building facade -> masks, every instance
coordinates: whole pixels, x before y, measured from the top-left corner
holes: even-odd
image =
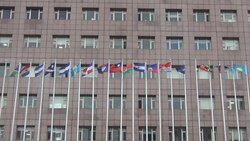
[[[0,80],[1,93],[0,124],[0,140],[5,141],[25,140],[30,141],[125,141],[246,141],[250,139],[250,101],[247,67],[250,63],[249,58],[250,50],[248,46],[250,42],[250,2],[246,0],[233,1],[229,0],[133,0],[52,0],[27,0],[23,1],[13,0],[0,0]],[[146,69],[142,72],[134,70],[130,73],[98,73],[97,69],[104,64],[116,64],[121,62],[122,68],[135,63],[143,63],[147,65],[156,64],[157,68]],[[72,67],[78,64],[85,74],[79,74],[71,75],[71,72],[59,74],[68,62]],[[39,65],[44,64],[44,70],[58,72],[55,74],[41,75],[36,77]],[[159,69],[168,63],[172,62],[166,69]],[[91,73],[91,64],[95,69]]]

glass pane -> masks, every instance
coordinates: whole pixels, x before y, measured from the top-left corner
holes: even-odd
[[[9,9],[4,9],[3,12],[3,19],[10,19],[11,17],[11,11],[13,10]]]
[[[87,13],[87,20],[95,20],[95,17],[94,19],[95,15],[95,11],[91,10],[88,10]]]
[[[31,19],[38,19],[39,14],[39,10],[31,10]]]
[[[59,20],[66,20],[66,16],[67,12],[66,10],[62,10],[60,11],[59,12]]]

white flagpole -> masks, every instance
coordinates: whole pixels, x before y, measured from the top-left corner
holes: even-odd
[[[135,123],[134,125],[135,121],[135,112],[134,107],[135,109],[134,104],[135,90],[134,83],[135,85],[134,78],[134,62],[133,60],[132,67],[133,71],[132,72],[132,141],[135,141],[135,134],[134,136],[135,132],[134,134],[135,130]]]
[[[65,140],[67,141],[67,135],[68,131],[67,133],[68,129],[68,121],[69,107],[70,92],[70,87],[71,73],[70,74],[71,68],[71,60],[69,64],[70,66],[70,67],[68,71],[68,84],[67,97],[67,101],[66,114],[65,129]]]
[[[25,141],[26,136],[25,132],[26,134],[27,120],[28,108],[30,91],[30,81],[31,75],[30,77],[31,73],[31,70],[32,64],[30,61],[30,65],[29,68],[30,66],[29,70],[28,83],[27,93],[26,100],[25,116],[24,125],[24,129],[23,136],[22,140]]]
[[[250,115],[250,99],[249,86],[249,82],[248,73],[247,64],[245,61],[245,67],[246,71],[245,69],[246,73],[246,79],[247,89],[248,103],[249,117]]]
[[[37,137],[37,141],[40,141],[40,135],[41,121],[42,110],[43,98],[44,83],[44,77],[45,67],[45,63],[44,61],[43,66],[42,79],[41,90],[41,94],[40,103],[39,112],[38,127]]]
[[[148,141],[148,97],[147,82],[147,63],[145,60],[145,95],[146,103],[145,101],[146,109],[146,141]]]
[[[56,59],[54,65],[54,70],[53,75],[54,73],[53,77],[54,76],[53,86],[53,90],[52,103],[52,111],[51,124],[50,137],[50,141],[53,141],[53,130],[54,124],[53,126],[54,122],[54,110],[55,96],[56,88],[55,90],[56,77],[57,73],[56,75]]]
[[[94,70],[95,66],[95,60],[93,60],[92,65],[93,69],[92,82],[92,107],[91,114],[92,112],[91,117],[91,141],[95,140],[94,139],[94,108],[95,94],[94,95],[95,91],[95,80],[94,82],[95,78],[95,68]]]
[[[225,113],[224,98],[223,85],[221,71],[222,68],[219,68],[220,73],[219,71],[220,86],[220,91],[221,89],[220,93],[222,102],[221,103],[222,109],[223,123],[224,138],[224,141],[227,141],[227,135],[226,128]],[[219,67],[221,67],[221,66],[219,62]]]
[[[212,124],[212,141],[215,141],[215,132],[214,117],[214,111],[213,98],[212,85],[211,76],[212,78],[211,74],[212,76],[212,72],[208,72],[209,74],[209,81],[210,95],[210,100],[211,110]],[[209,68],[210,66],[210,60],[209,62]]]
[[[80,110],[80,101],[81,87],[81,76],[82,72],[81,67],[81,59],[80,61],[80,68],[78,78],[79,83],[78,84],[78,102],[77,117],[77,134],[76,141],[79,141],[79,130],[80,122],[79,124]]]
[[[237,128],[239,139],[239,141],[241,141],[240,131],[239,122],[238,107],[237,93],[236,95],[237,92],[236,91],[235,76],[235,72],[238,70],[232,70],[234,71],[233,74],[233,80],[234,94],[235,106],[236,110],[235,108],[236,112],[236,118]],[[232,65],[233,67],[233,63],[232,61]]]
[[[121,109],[120,114],[120,141],[123,141],[123,128],[122,130],[123,122],[123,76],[124,78],[123,71],[123,60],[122,58],[121,67],[121,104],[120,111]]]
[[[106,97],[107,101],[107,107],[106,111],[107,109],[106,118],[106,141],[108,141],[108,125],[109,121],[108,123],[109,118],[109,114],[108,116],[109,110],[109,85],[110,81],[109,83],[110,79],[110,59],[108,62],[108,74],[107,89],[107,99]]]
[[[159,133],[160,137],[159,135],[159,141],[162,141],[162,113],[161,109],[162,111],[161,106],[161,72],[159,66],[160,64],[158,59],[157,67],[158,75],[158,96],[159,106],[158,104],[159,108],[159,112],[158,110],[159,114]]]
[[[2,113],[2,109],[4,105],[4,102],[3,104],[4,100],[4,98],[3,100],[4,96],[5,84],[6,74],[7,70],[6,72],[7,68],[6,70],[7,66],[7,63],[5,62],[4,74],[2,88],[1,95],[1,99],[0,112],[0,120],[1,118]]]
[[[184,74],[184,88],[185,102],[185,115],[186,129],[186,140],[189,141],[189,131],[188,128],[189,130],[188,125],[188,115],[187,111],[188,113],[187,108],[187,93],[186,78],[186,71]],[[186,67],[185,62],[184,60],[184,64],[183,62],[185,69]]]
[[[197,102],[197,111],[198,115],[197,113],[198,117],[198,128],[199,132],[198,130],[199,136],[198,135],[199,139],[200,140],[201,140],[201,136],[200,125],[201,127],[200,122],[200,114],[199,99],[199,91],[198,80],[197,67],[197,63],[195,58],[195,68],[196,82],[196,88]]]
[[[10,141],[13,141],[13,137],[15,122],[16,111],[17,101],[18,94],[19,80],[21,67],[21,63],[19,61],[18,74],[17,74],[16,89],[15,95],[14,106],[13,113],[12,124],[10,137]]]
[[[170,87],[171,93],[171,111],[172,125],[172,141],[175,141],[175,133],[174,135],[175,131],[175,127],[174,114],[174,109],[173,105],[174,107],[173,101],[173,97],[174,99],[173,94],[173,84],[172,80],[173,82],[172,77],[172,61],[171,59],[170,72],[170,85],[171,89]]]

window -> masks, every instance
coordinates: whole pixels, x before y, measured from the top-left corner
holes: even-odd
[[[229,127],[229,136],[228,134],[229,141],[239,141],[239,137],[238,131],[236,127]],[[240,134],[240,138],[241,140],[240,141],[247,141],[247,137],[246,128],[244,127],[240,127],[240,131],[239,129]]]
[[[65,137],[65,127],[63,126],[53,126],[52,135],[52,141],[64,141]],[[52,127],[48,127],[48,131],[47,135],[48,135],[47,139],[50,140],[51,128]]]
[[[91,126],[83,126],[79,128],[79,140],[82,141],[90,141],[91,139]],[[94,126],[93,129],[93,140],[96,140],[96,126]]]
[[[211,75],[211,80],[213,77],[213,66],[212,65],[208,65],[204,67],[209,67],[208,71],[206,71],[198,68],[201,66],[199,64],[197,67],[197,72],[198,74],[197,75],[198,79],[209,79],[209,75]]]
[[[83,20],[98,20],[99,13],[99,9],[97,8],[83,8],[82,10],[83,16]]]
[[[221,21],[224,22],[236,22],[237,14],[236,10],[221,10]]]
[[[171,71],[167,71],[166,74],[167,74],[167,78],[170,78],[170,80],[172,76],[172,79],[183,79],[184,77],[185,70],[185,66],[183,65],[172,65],[172,67]]]
[[[26,19],[33,20],[33,19],[36,20],[42,19],[43,9],[42,7],[27,7],[26,10]]]
[[[223,50],[239,50],[239,38],[223,38]]]
[[[146,133],[146,127],[139,127],[139,141],[146,141],[146,136],[148,136],[148,140],[149,141],[156,141],[156,127],[150,127],[149,125],[148,130],[148,135]]]
[[[55,95],[54,100],[54,105],[53,102],[53,97],[51,94],[49,97],[50,102],[49,100],[50,103],[49,108],[60,109],[65,109],[67,105],[67,96],[59,95]]]
[[[216,141],[216,128],[214,128],[214,134],[213,131],[212,127],[202,127],[200,128],[201,132],[200,130],[201,138],[201,140],[199,141],[212,141],[213,139],[213,134],[215,139],[214,141]]]
[[[84,48],[98,48],[98,36],[82,36],[81,41],[81,47]]]
[[[183,37],[167,37],[166,40],[166,46],[168,50],[179,50],[179,49],[183,48]]]
[[[3,19],[13,19],[14,18],[15,8],[13,7],[0,7],[0,18]]]
[[[26,126],[25,135],[24,134],[24,126],[17,126],[17,130],[16,137],[17,140],[23,140],[24,137],[25,141],[31,141],[35,139],[35,126]]]
[[[154,21],[154,9],[138,9],[138,21]]]
[[[4,77],[5,69],[5,63],[0,63],[0,77]],[[6,77],[9,73],[7,72],[9,72],[9,68],[10,64],[8,63],[6,63]]]
[[[184,110],[185,108],[185,97],[183,96],[173,96],[173,109],[177,109]],[[168,106],[170,110],[172,108],[171,101],[172,101],[171,96],[168,96]]]
[[[212,109],[211,102],[211,98],[208,96],[199,96],[199,106],[200,110],[208,110]],[[214,104],[215,100],[213,95],[212,100],[212,102],[214,108]]]
[[[138,39],[138,47],[141,49],[153,49],[154,47],[155,37],[141,36],[139,36]]]
[[[71,38],[67,35],[53,35],[53,44],[54,48],[69,48],[70,46],[70,39],[68,38]]]
[[[28,108],[34,108],[36,105],[37,99],[37,95],[33,94],[29,94],[28,104]],[[25,108],[27,103],[27,94],[20,94],[19,97],[19,107],[21,108]]]
[[[109,96],[109,109],[120,109],[121,107],[121,96],[117,95],[119,96],[113,96],[115,95],[111,96],[113,95]],[[124,94],[123,99],[123,109],[127,108],[126,107],[126,97]]]
[[[158,73],[154,73],[151,71],[147,71],[146,73],[144,72],[139,72],[139,78],[142,79],[146,78],[146,74],[147,75],[147,79],[152,79],[156,78],[157,74]]]
[[[186,132],[186,128],[184,127],[175,127],[174,130],[175,130],[174,133],[175,141],[186,141],[186,135],[187,137]],[[172,141],[172,137],[173,131],[172,127],[169,127],[169,141]]]
[[[211,50],[212,46],[211,45],[211,38],[209,37],[195,37],[195,49],[198,50]]]
[[[12,35],[0,35],[0,48],[5,48],[12,47]]]
[[[111,15],[111,20],[114,21],[125,21],[126,20],[126,16],[127,12],[126,9],[110,9]]]
[[[2,98],[2,94],[0,94],[0,106],[1,108],[5,108],[7,104],[7,94],[3,94],[3,100]],[[3,103],[2,104],[2,102],[3,102]]]
[[[92,109],[92,95],[81,95],[80,98],[80,108],[87,109]],[[94,108],[96,108],[96,94],[94,97]]]
[[[148,98],[147,105],[146,104],[146,96],[145,95],[141,95],[139,96],[138,107],[140,109],[146,109],[146,107],[149,109],[155,109],[156,107],[156,96],[154,95],[148,95],[148,96],[147,100]]]
[[[41,37],[40,35],[25,35],[24,38],[24,44],[26,48],[39,48],[40,47]]]
[[[70,20],[71,8],[65,8],[61,7],[59,8],[54,8],[55,16],[55,20]]]
[[[235,110],[236,108],[236,104],[234,96],[227,96],[227,108],[230,110]],[[245,109],[245,105],[244,98],[243,96],[237,96],[236,98],[237,102],[237,106],[238,110],[244,110]]]
[[[110,36],[110,48],[115,48],[126,49],[127,39],[127,37],[125,36]]]
[[[180,9],[166,9],[166,21],[171,22],[180,22],[182,18],[182,10]]]
[[[118,127],[119,126],[115,126],[113,127],[109,127],[108,132],[108,140],[111,141],[119,141],[120,139],[120,126]],[[123,139],[121,140],[126,140],[126,127],[122,127],[122,133],[123,131],[122,137]]]
[[[227,65],[229,66],[224,66],[224,72],[225,70],[224,77],[226,79],[233,79],[234,76],[234,79],[242,79],[242,72],[236,71],[232,71],[231,69],[231,65]]]
[[[3,139],[4,135],[4,126],[2,125],[0,125],[0,139]]]
[[[196,22],[208,22],[209,20],[209,10],[193,10],[193,20]]]

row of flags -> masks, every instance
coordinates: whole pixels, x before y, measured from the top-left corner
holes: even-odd
[[[111,73],[130,73],[134,71],[142,72],[149,71],[153,73],[158,73],[159,69],[167,72],[171,72],[172,67],[172,62],[168,61],[168,62],[161,64],[149,64],[142,63],[124,64],[120,63],[114,64],[104,64],[100,66],[96,67],[99,74],[107,73],[109,69],[110,74]],[[76,75],[76,74],[80,73],[83,77],[93,72],[95,68],[95,66],[91,63],[92,64],[88,64],[83,68],[82,69],[81,64],[78,64],[72,67],[71,66],[69,62],[68,64],[60,65],[59,74],[60,75],[65,75],[69,74],[72,76]],[[40,64],[34,68],[34,76],[37,77],[41,75],[43,71],[45,76],[49,74],[54,74],[55,68],[55,63],[53,63],[45,70],[44,71],[45,67],[44,64]],[[10,75],[10,77],[14,77],[19,73],[20,73],[22,77],[27,77],[31,72],[31,68],[30,64],[27,64],[22,66],[18,65],[15,69]],[[233,72],[236,71],[241,72],[245,74],[247,73],[245,65],[240,65],[234,64],[230,66],[224,66],[224,70],[228,69]],[[208,72],[212,72],[213,70],[213,66],[211,65],[205,65],[203,64],[196,68],[199,70],[202,70]],[[175,70],[180,73],[185,74],[185,65],[176,65],[178,66],[174,66]],[[221,65],[220,65],[214,67],[217,67],[219,72],[221,72]]]

